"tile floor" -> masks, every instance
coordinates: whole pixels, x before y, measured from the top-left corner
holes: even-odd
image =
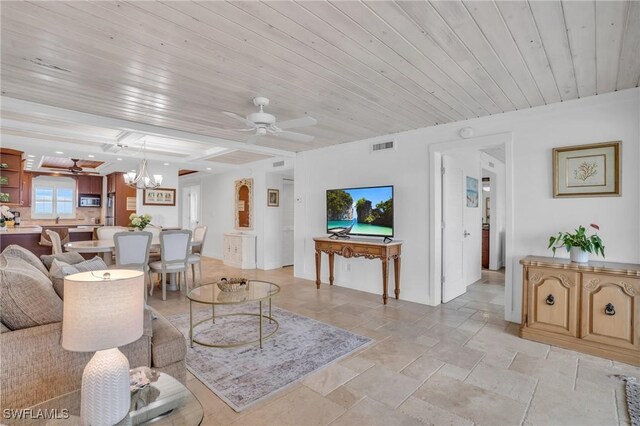
[[[504,289],[502,273],[486,271],[480,281],[469,286],[466,294],[444,305],[432,307],[391,299],[387,306],[382,306],[380,296],[328,285],[317,291],[314,282],[292,277],[292,267],[269,271],[242,271],[224,266],[219,260],[205,259],[203,266],[205,279],[210,282],[223,276],[243,276],[274,281],[283,287],[274,302],[277,306],[376,339],[374,345],[331,365],[243,412],[237,414],[189,373],[188,385],[203,405],[205,412],[204,425],[365,425],[444,424],[465,425],[478,424],[501,425],[588,425],[629,424],[622,381],[609,378],[608,374],[624,374],[640,376],[640,368],[517,338],[518,325],[503,321]],[[168,292],[168,300],[163,302],[158,291],[148,302],[164,314],[188,312],[188,300],[178,293]]]

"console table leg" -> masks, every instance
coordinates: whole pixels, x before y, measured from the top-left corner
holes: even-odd
[[[320,251],[316,251],[315,255],[316,275],[316,283],[317,289],[319,289],[321,283],[320,279],[321,261],[321,253]]]
[[[388,258],[383,258],[382,260],[382,264],[383,286],[383,304],[387,305],[387,301],[388,295],[387,297],[388,289],[388,269],[389,263]]]
[[[329,253],[328,255],[329,259],[329,277],[330,285],[333,285],[334,279],[334,255],[333,253]]]
[[[395,298],[399,300],[400,288],[400,275],[401,261],[399,256],[394,259],[395,291]]]

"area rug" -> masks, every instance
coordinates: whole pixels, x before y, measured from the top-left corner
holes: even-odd
[[[370,344],[373,340],[274,306],[272,315],[281,325],[275,336],[265,341],[262,350],[257,343],[246,346],[225,349],[205,347],[194,343],[194,348],[190,348],[188,343],[189,313],[166,317],[186,337],[187,353],[186,361],[188,370],[231,407],[238,412],[284,388],[302,379],[313,372]],[[216,307],[216,324],[196,327],[196,337],[201,340],[229,344],[258,338],[258,317],[235,316],[219,318],[220,314],[243,312],[258,312],[258,307],[243,306]],[[211,308],[194,312],[194,323],[211,316]],[[264,335],[269,334],[276,326],[264,320]]]
[[[614,377],[626,382],[625,387],[628,413],[630,418],[631,426],[640,426],[640,381],[637,377],[620,375],[611,375],[608,377]]]

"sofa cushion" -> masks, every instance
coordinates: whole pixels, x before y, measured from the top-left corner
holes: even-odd
[[[170,322],[161,315],[157,315],[157,318],[152,321],[153,333],[151,344],[152,356],[152,367],[161,368],[182,360],[186,358],[186,345],[185,338],[180,331],[173,326]]]
[[[57,259],[53,259],[49,272],[49,276],[53,284],[53,288],[60,298],[64,299],[64,277],[68,275],[75,274],[81,272],[95,271],[108,269],[107,265],[100,257],[96,256],[96,257],[71,265],[62,261]]]
[[[10,331],[3,323],[0,323],[0,334],[3,333]]]
[[[2,254],[9,256],[17,257],[22,259],[42,272],[43,274],[48,275],[48,267],[46,268],[37,256],[30,251],[18,245],[13,244],[8,246],[3,250]]]
[[[21,258],[0,254],[0,321],[11,330],[15,330],[62,321],[63,303],[54,290],[51,281],[35,267]]]
[[[40,258],[45,267],[50,271],[53,260],[58,260],[71,265],[79,263],[85,261],[84,257],[80,253],[74,252],[66,252],[64,253],[48,255],[41,255]]]

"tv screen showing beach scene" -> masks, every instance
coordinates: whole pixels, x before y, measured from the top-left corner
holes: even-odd
[[[340,233],[354,235],[390,237],[394,237],[393,220],[393,186],[373,187],[327,190],[327,233]]]

